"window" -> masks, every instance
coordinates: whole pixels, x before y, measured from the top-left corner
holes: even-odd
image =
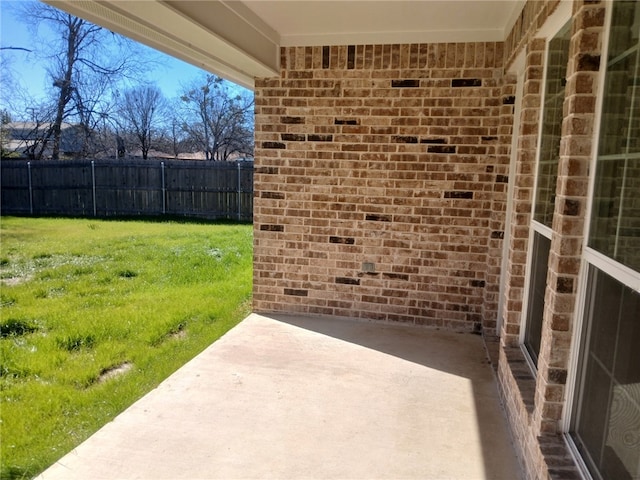
[[[580,364],[581,368],[576,410],[571,433],[575,443],[587,466],[595,478],[622,480],[640,479],[640,294],[627,287],[591,265],[588,286],[590,300],[585,313],[587,329],[585,333]]]
[[[640,479],[640,173],[640,1],[615,1],[612,5],[611,19],[598,152],[596,163],[588,243],[583,255],[587,263],[587,283],[577,365],[574,396],[570,418],[569,435],[593,478],[605,480]]]
[[[563,106],[565,94],[567,65],[569,56],[569,47],[571,31],[571,24],[567,23],[549,42],[547,55],[542,126],[538,163],[534,220],[551,229],[554,210],[563,115]]]
[[[544,300],[549,253],[551,242],[551,227],[553,217],[559,158],[567,68],[571,27],[570,21],[552,38],[548,45],[547,55],[542,126],[538,160],[538,165],[534,211],[532,250],[531,261],[529,267],[529,277],[524,338],[524,347],[535,365],[540,351],[544,306]]]
[[[544,311],[544,300],[546,285],[547,269],[551,240],[536,231],[533,241],[533,255],[531,263],[531,268],[529,289],[527,307],[527,318],[524,344],[533,362],[537,364],[537,360],[540,350],[542,326],[542,322]]]
[[[589,243],[590,247],[635,270],[640,270],[640,63],[640,46],[638,38],[640,30],[640,2],[615,2],[610,35],[599,149]]]

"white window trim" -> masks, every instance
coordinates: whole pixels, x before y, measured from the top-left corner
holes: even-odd
[[[608,275],[613,277],[619,282],[637,292],[640,293],[640,273],[589,247],[585,247],[583,255],[586,262],[594,266]]]

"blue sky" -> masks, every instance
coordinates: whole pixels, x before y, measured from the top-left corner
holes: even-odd
[[[165,96],[170,99],[178,96],[182,90],[181,85],[187,84],[202,75],[203,71],[186,63],[146,47],[144,47],[144,51],[148,51],[151,56],[159,57],[161,61],[156,68],[147,75],[148,79],[154,82],[163,92]],[[2,50],[0,54],[3,56],[3,65],[8,65],[12,71],[15,79],[34,97],[42,97],[49,82],[46,76],[44,66],[34,53],[16,50]],[[35,50],[34,40],[30,35],[28,26],[14,17],[12,5],[19,2],[14,1],[0,0],[0,46],[5,47],[20,47]],[[39,36],[46,38],[46,32],[40,29]],[[30,2],[35,0],[22,0],[18,3]]]

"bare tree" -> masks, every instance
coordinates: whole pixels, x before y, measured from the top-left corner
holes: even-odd
[[[19,49],[7,48],[0,56],[0,103],[6,111],[11,113],[12,121],[30,121],[34,111],[39,112],[40,121],[49,121],[53,120],[42,118],[43,106],[47,101],[43,98],[35,98],[24,86],[21,81],[22,74],[14,69],[14,61],[19,58],[27,62],[36,62],[36,57],[35,53],[26,49]]]
[[[185,122],[185,128],[194,141],[204,152],[207,160],[227,160],[232,154],[237,153],[251,155],[253,151],[253,130],[252,125],[254,100],[252,94],[247,91],[240,91],[233,88],[224,80],[214,75],[207,75],[203,82],[195,84],[184,92],[181,99],[185,104],[190,121]]]
[[[164,112],[165,99],[157,86],[140,86],[129,89],[123,93],[119,108],[119,112],[122,124],[126,131],[131,133],[135,139],[142,152],[143,159],[147,159],[148,153],[150,149],[154,131],[158,125],[159,119]]]
[[[173,158],[178,158],[179,154],[191,151],[188,139],[187,129],[183,127],[183,121],[180,115],[180,110],[183,102],[179,99],[172,99],[167,101],[166,106],[165,113],[160,120],[158,135],[155,141],[161,151],[172,154]]]
[[[57,34],[57,41],[46,44],[49,50],[47,57],[50,63],[48,70],[55,93],[55,113],[52,123],[52,159],[60,158],[61,130],[63,122],[73,118],[79,120],[84,129],[85,141],[84,153],[88,152],[86,145],[92,131],[98,123],[100,116],[97,112],[99,103],[107,97],[108,87],[124,77],[131,75],[142,66],[135,60],[133,43],[85,20],[73,16],[43,3],[36,2],[22,5],[23,18],[37,29],[39,25],[45,24]],[[104,106],[98,109],[104,111]]]

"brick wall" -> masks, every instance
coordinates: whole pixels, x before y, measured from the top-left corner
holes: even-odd
[[[505,82],[502,75],[503,47],[501,43],[297,47],[283,48],[281,77],[256,80],[256,116],[254,300],[254,310],[312,313],[414,323],[473,331],[495,326],[513,107],[513,81]]]

